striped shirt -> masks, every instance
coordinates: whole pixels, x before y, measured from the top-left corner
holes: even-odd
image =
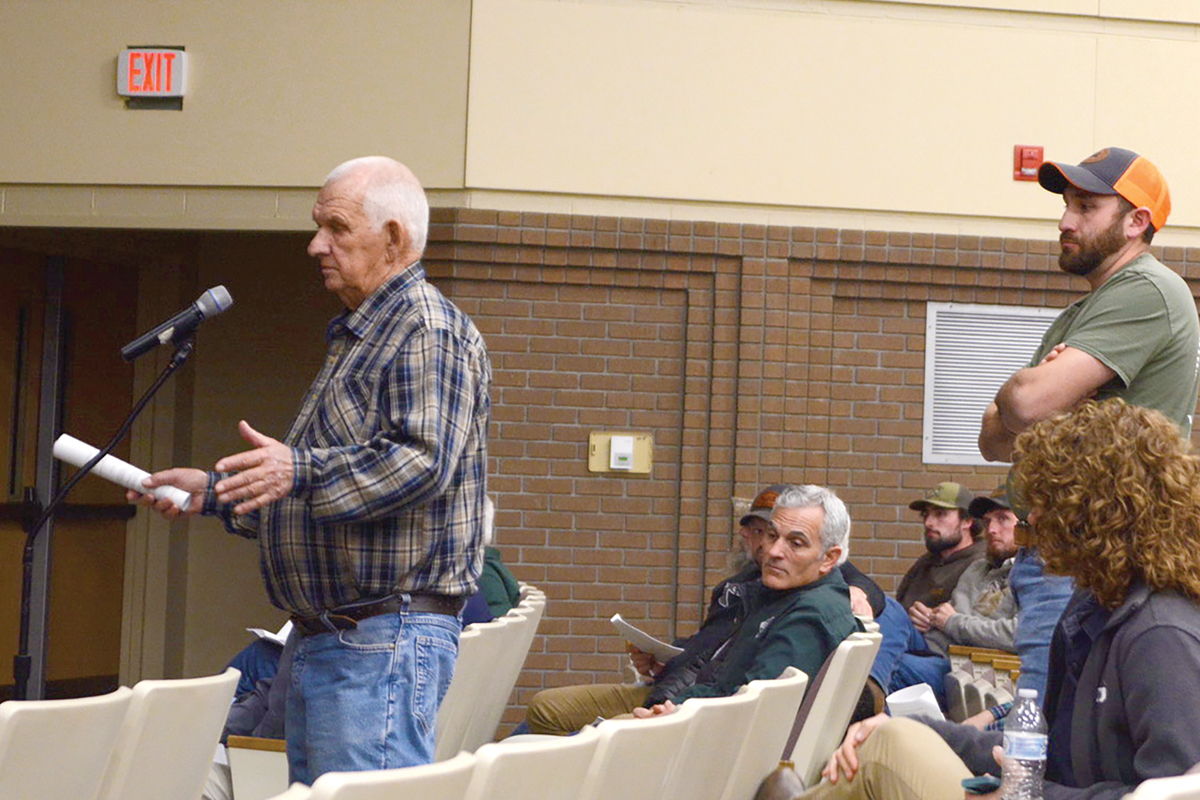
[[[211,473],[204,513],[221,515],[229,531],[260,540],[261,569],[272,604],[306,617],[359,600],[412,591],[464,596],[473,592],[483,564],[483,502],[486,491],[486,447],[491,369],[483,338],[470,319],[427,282],[419,261],[375,291],[360,306],[333,319],[327,328],[328,354],[283,442],[292,448],[295,482],[289,496],[248,515],[234,516],[229,505],[218,505],[211,487],[223,476]]]

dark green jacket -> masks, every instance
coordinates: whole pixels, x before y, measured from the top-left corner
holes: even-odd
[[[493,617],[503,616],[520,602],[520,588],[518,582],[501,561],[500,551],[494,547],[486,547],[483,570],[479,578],[479,589],[487,600],[489,609]]]
[[[670,698],[676,704],[693,697],[718,697],[732,695],[741,686],[753,680],[778,678],[786,667],[794,665],[812,678],[839,643],[860,628],[850,609],[848,586],[837,569],[802,588],[775,592],[757,582],[751,609],[729,641],[699,673],[693,686]]]

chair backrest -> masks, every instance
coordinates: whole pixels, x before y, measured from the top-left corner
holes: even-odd
[[[963,722],[968,716],[966,702],[966,688],[973,680],[970,674],[960,669],[952,669],[943,677],[943,682],[946,696],[947,718],[955,722]]]
[[[1136,788],[1134,792],[1125,796],[1130,800],[1200,800],[1200,773],[1179,776],[1153,779],[1144,781]]]
[[[462,800],[576,800],[600,740],[600,733],[595,727],[586,727],[575,735],[560,737],[534,737],[515,743],[505,742],[485,744],[475,752],[476,765],[471,782]]]
[[[545,593],[537,587],[531,584],[520,582],[519,587],[520,598],[524,600],[530,596],[539,595],[544,599],[545,597]]]
[[[43,800],[47,798],[80,798],[87,800],[95,796],[111,756],[119,729],[127,711],[132,693],[130,689],[122,687],[109,694],[76,699],[0,702],[0,798],[7,800]]]
[[[263,800],[274,797],[289,787],[289,770],[284,740],[234,735],[227,737],[226,753],[229,765],[233,796],[240,800]]]
[[[784,757],[793,762],[797,773],[808,787],[814,786],[819,780],[820,771],[841,741],[861,694],[882,640],[880,633],[853,633],[837,647],[808,693],[799,713],[802,720],[800,734],[792,751]]]
[[[200,796],[232,699],[240,673],[232,667],[220,675],[202,678],[173,680],[144,680],[134,685],[129,708],[117,737],[117,741],[98,796],[99,800],[193,800]]]
[[[460,745],[462,749],[473,751],[482,745],[493,741],[509,699],[520,675],[545,607],[544,597],[539,601],[522,600],[519,606],[508,612],[509,625],[502,630],[506,640],[500,649],[498,662],[494,665],[482,696],[478,696],[476,710]]]
[[[311,800],[312,792],[311,788],[301,783],[294,783],[281,793],[273,796],[268,800]],[[234,797],[238,797],[235,789]]]
[[[492,679],[506,641],[504,630],[514,622],[513,618],[501,617],[489,622],[469,625],[459,637],[459,649],[453,679],[439,709],[435,737],[435,761],[447,760],[464,749],[465,740],[479,707],[479,698],[484,696]]]
[[[779,756],[785,744],[808,685],[808,675],[794,667],[788,667],[778,679],[751,682],[748,686],[750,690],[759,689],[760,699],[747,734],[741,741],[741,746],[721,796],[722,800],[748,800],[753,797],[761,782],[779,763]]]
[[[685,702],[674,713],[648,719],[608,720],[597,726],[600,736],[600,741],[579,793],[579,800],[659,800],[667,792],[667,782],[674,772],[674,764],[680,753],[695,713],[695,706]]]
[[[460,800],[471,779],[475,758],[471,753],[460,753],[454,758],[432,764],[395,769],[354,772],[332,772],[323,774],[313,782],[308,800],[396,800],[400,798],[418,798],[422,800]]]
[[[484,744],[494,741],[495,732],[528,651],[528,644],[532,637],[526,635],[532,625],[529,608],[510,610],[504,617],[508,623],[500,632],[503,639],[490,670],[489,679],[475,699],[475,711],[464,737],[460,748],[473,752]]]
[[[751,686],[745,686],[732,696],[717,698],[699,698],[686,701],[685,706],[694,706],[694,719],[674,767],[674,773],[667,782],[665,800],[694,800],[719,798],[740,754],[740,747],[732,744],[742,742],[748,733],[761,701],[762,691],[761,682]]]

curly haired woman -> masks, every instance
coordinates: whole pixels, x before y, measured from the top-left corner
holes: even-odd
[[[1048,571],[1072,576],[1079,588],[1054,632],[1045,705],[1050,731],[1044,800],[1067,798],[1121,798],[1143,780],[1181,774],[1200,761],[1200,462],[1175,426],[1160,413],[1112,399],[1038,422],[1017,438],[1012,480],[1022,491],[1032,528],[1031,543],[1039,549]],[[961,780],[973,774],[999,773],[993,750],[1002,735],[961,725],[892,720],[880,715],[853,726],[824,772],[828,780],[802,796],[821,798],[962,798]]]

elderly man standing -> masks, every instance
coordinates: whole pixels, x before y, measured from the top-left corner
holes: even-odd
[[[436,713],[454,670],[463,599],[473,592],[482,566],[490,366],[483,339],[471,320],[426,282],[421,261],[428,225],[428,204],[422,187],[407,167],[387,157],[367,157],[343,163],[329,174],[312,209],[317,230],[307,250],[317,261],[324,284],[346,307],[327,327],[328,356],[284,439],[274,440],[241,421],[238,431],[253,449],[220,459],[212,472],[175,468],[152,475],[145,486],[172,484],[193,493],[192,509],[221,517],[229,531],[260,540],[262,570],[271,602],[293,614],[295,649],[286,713],[286,733],[291,779],[309,784],[324,772],[402,767],[432,761]],[[148,495],[132,496],[172,518],[178,511]]]

